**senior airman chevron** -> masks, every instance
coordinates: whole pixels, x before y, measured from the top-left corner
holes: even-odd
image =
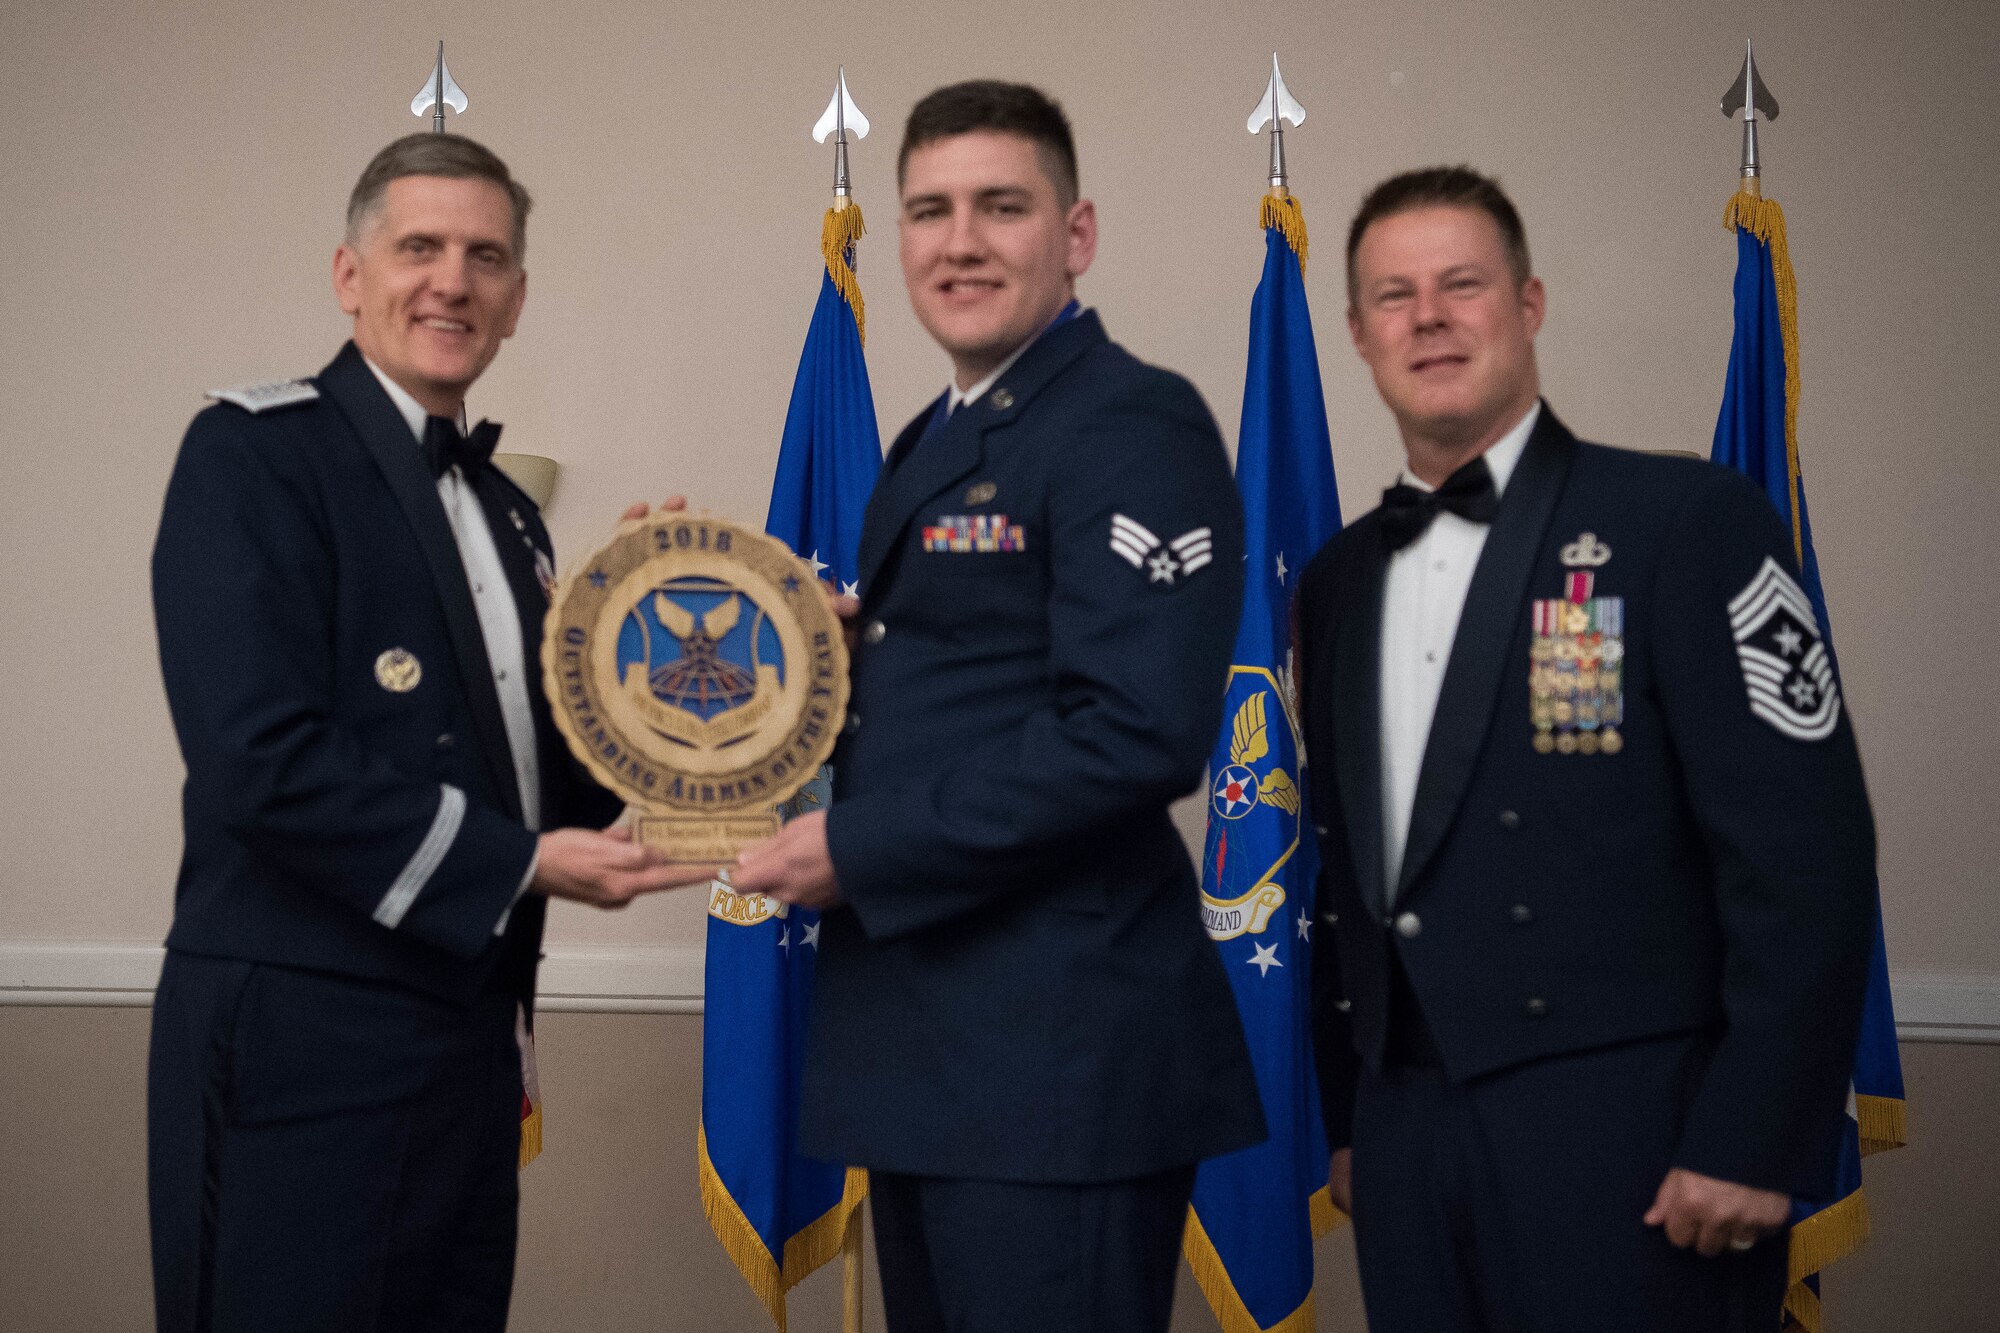
[[[1110,548],[1135,568],[1147,574],[1149,582],[1172,585],[1177,578],[1193,574],[1212,562],[1212,530],[1207,527],[1197,528],[1164,542],[1145,526],[1124,514],[1113,514],[1111,521]]]

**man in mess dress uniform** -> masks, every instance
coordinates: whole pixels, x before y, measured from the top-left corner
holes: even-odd
[[[527,194],[493,153],[457,135],[414,135],[384,148],[355,185],[332,282],[354,337],[315,378],[222,392],[190,425],[169,485],[152,567],[165,690],[186,765],[185,848],[154,1015],[149,1080],[150,1198],[158,1327],[165,1333],[503,1329],[512,1285],[525,1041],[547,899],[555,895],[607,907],[695,878],[604,827],[622,807],[575,765],[553,728],[540,685],[539,638],[554,566],[537,507],[491,463],[498,426],[465,427],[464,396],[514,330],[524,300]]]
[[[1199,784],[1218,721],[1241,595],[1242,514],[1211,414],[1185,379],[1136,361],[1074,297],[1097,246],[1096,212],[1079,194],[1073,138],[1061,109],[1033,88],[980,81],[937,90],[912,111],[901,152],[901,259],[913,309],[952,362],[952,384],[896,438],[864,521],[851,711],[834,761],[834,802],[742,856],[736,887],[825,910],[803,1084],[802,1150],[869,1168],[887,1321],[896,1330],[1163,1330],[1196,1162],[1262,1140],[1263,1118],[1228,981],[1199,920],[1197,879],[1167,806]]]
[[[1369,1324],[1378,1333],[1526,1330],[1769,1330],[1780,1317],[1790,1196],[1827,1197],[1860,1016],[1874,914],[1874,833],[1853,734],[1786,532],[1763,494],[1733,470],[1578,442],[1541,398],[1533,341],[1547,305],[1516,210],[1495,183],[1463,167],[1391,178],[1363,202],[1349,236],[1350,332],[1403,436],[1408,468],[1377,509],[1345,529],[1310,565],[1300,591],[1298,652],[1329,928],[1315,937],[1319,1048],[1338,1203],[1352,1212]]]

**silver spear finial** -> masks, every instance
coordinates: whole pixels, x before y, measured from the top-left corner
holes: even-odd
[[[835,164],[834,193],[837,200],[844,200],[850,196],[850,180],[848,167],[847,136],[850,128],[856,138],[865,138],[870,129],[870,122],[854,102],[849,92],[842,65],[838,73],[836,90],[826,110],[813,129],[813,137],[816,142],[825,143],[831,134],[835,142]]]
[[[1764,83],[1755,65],[1752,44],[1746,39],[1746,57],[1741,71],[1725,92],[1720,103],[1722,114],[1732,119],[1738,110],[1744,111],[1744,125],[1741,175],[1747,181],[1755,181],[1760,177],[1761,165],[1756,125],[1760,112],[1765,120],[1775,121],[1779,115],[1779,104]]]
[[[1274,51],[1270,81],[1265,93],[1248,119],[1248,133],[1257,134],[1268,124],[1271,129],[1270,186],[1273,192],[1282,195],[1286,192],[1287,175],[1283,141],[1283,125],[1287,120],[1295,127],[1302,126],[1306,111],[1291,95],[1282,78],[1277,56]]]
[[[447,106],[462,115],[469,104],[465,94],[452,79],[444,60],[444,43],[440,39],[434,71],[410,103],[412,114],[421,117],[430,111],[433,116],[433,133],[445,133],[445,110]]]

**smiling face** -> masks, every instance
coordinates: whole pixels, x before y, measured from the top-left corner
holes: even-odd
[[[1074,282],[1091,264],[1098,236],[1094,207],[1088,200],[1064,205],[1035,143],[1022,135],[982,130],[935,140],[911,150],[904,166],[899,228],[901,261],[914,312],[925,328],[950,355],[961,390],[977,383],[1050,322],[1074,293]]]
[[[1429,206],[1389,215],[1369,224],[1356,249],[1354,303],[1347,315],[1354,344],[1401,429],[1415,473],[1432,484],[1498,440],[1530,410],[1540,392],[1533,342],[1544,316],[1546,296],[1539,278],[1516,279],[1499,226],[1484,210],[1475,207]]]
[[[354,318],[354,341],[366,357],[435,415],[456,416],[468,389],[495,357],[502,340],[513,335],[525,297],[526,277],[513,243],[513,205],[505,189],[485,179],[406,175],[388,182],[378,211],[353,244],[342,244],[334,258],[334,285],[342,310]]]

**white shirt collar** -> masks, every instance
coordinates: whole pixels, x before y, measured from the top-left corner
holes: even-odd
[[[417,442],[421,444],[424,438],[425,426],[430,413],[406,390],[392,379],[364,354],[363,359],[405,420]],[[462,432],[466,427],[466,416],[462,405],[457,423]]]
[[[1538,398],[1526,415],[1483,454],[1491,473],[1496,497],[1502,495],[1539,417],[1541,403]],[[1401,481],[1423,491],[1435,490],[1405,468],[1400,477]]]
[[[997,382],[1040,337],[1039,331],[1019,346],[990,374],[967,390],[961,392],[954,381],[948,388],[947,413],[954,413],[961,407],[982,398]]]

